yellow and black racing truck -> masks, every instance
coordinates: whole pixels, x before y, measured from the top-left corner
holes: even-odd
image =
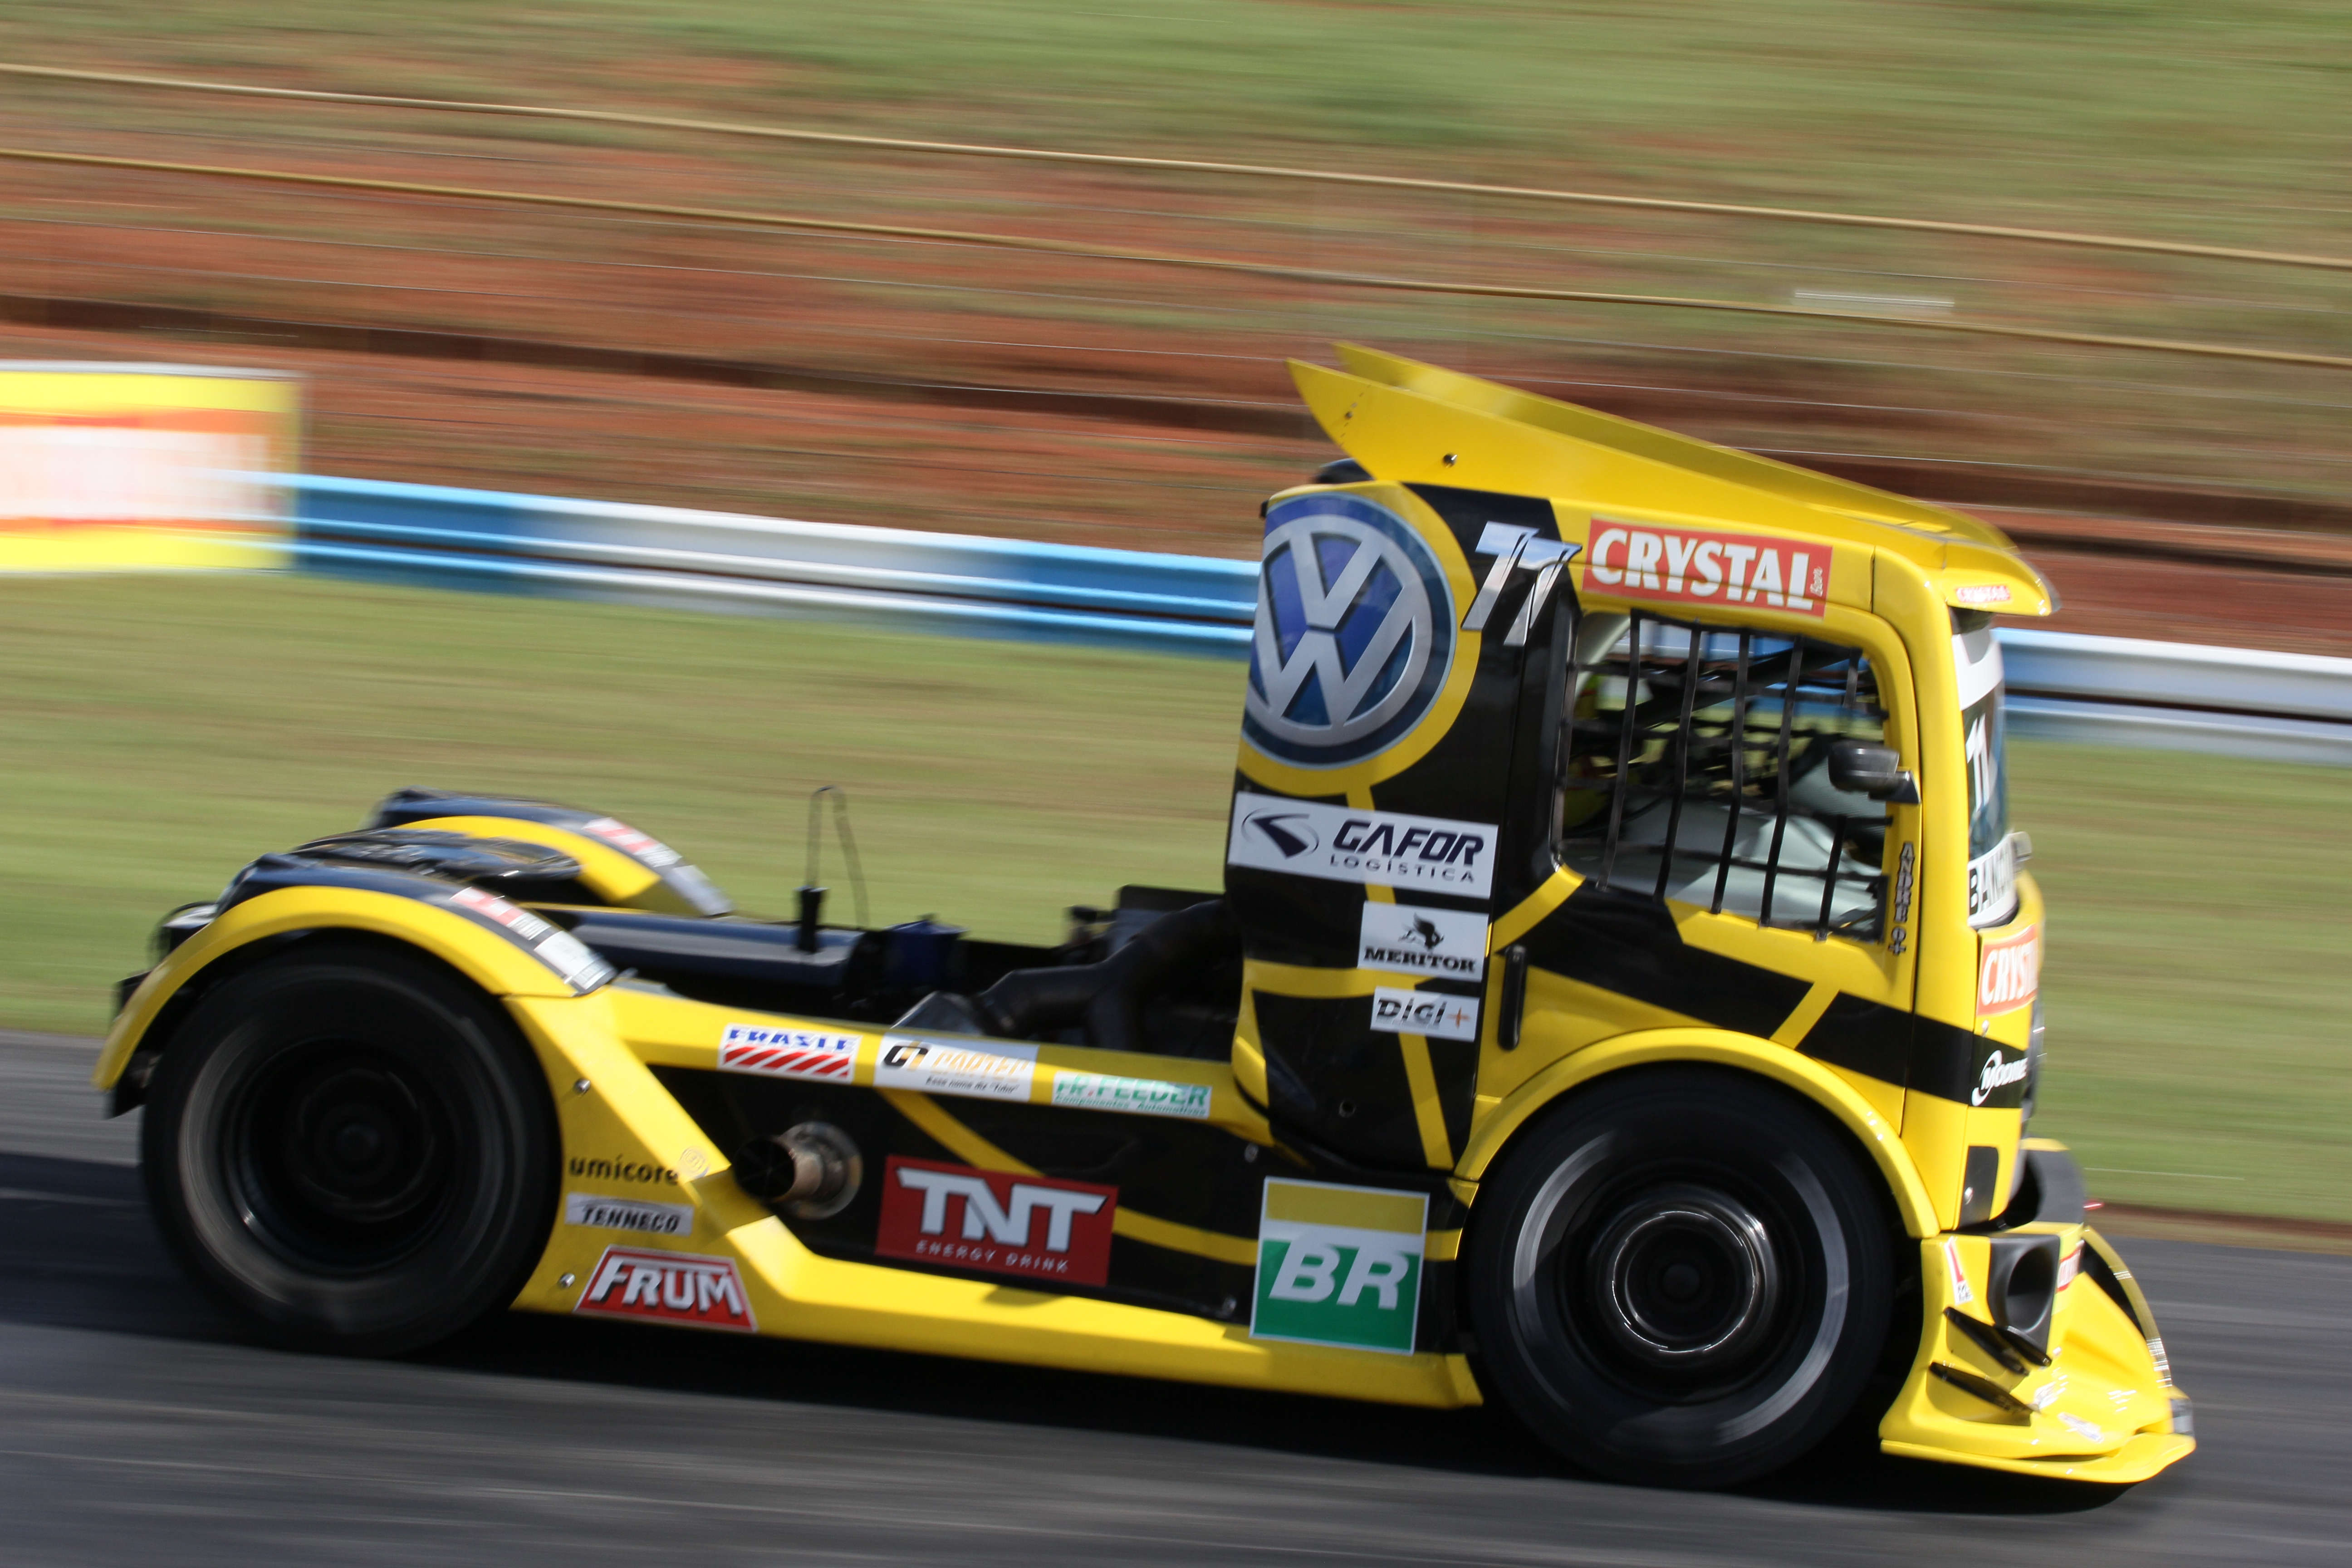
[[[1306,403],[1348,458],[1270,500],[1221,892],[1127,888],[1051,947],[992,942],[929,921],[885,929],[826,922],[813,887],[794,921],[749,920],[674,850],[614,818],[537,802],[404,789],[361,827],[255,860],[217,898],[164,921],[155,966],[128,984],[97,1079],[119,1110],[143,1105],[142,1164],[158,1222],[189,1271],[279,1340],[376,1354],[421,1346],[505,1307],[1447,1408],[1497,1398],[1570,1460],[1604,1476],[1676,1486],[1730,1485],[1794,1460],[1842,1428],[1895,1454],[2029,1474],[2130,1483],[2191,1451],[2190,1421],[2139,1287],[2086,1219],[2082,1177],[2060,1146],[2025,1136],[2042,1052],[2037,977],[2045,912],[2006,808],[1998,614],[2049,615],[2052,590],[1997,532],[1965,516],[1412,362],[1346,347],[1343,370],[1294,366]]]

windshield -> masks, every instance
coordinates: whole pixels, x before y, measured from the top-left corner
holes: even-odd
[[[2017,906],[2015,859],[2010,835],[2006,776],[2001,655],[1987,616],[1956,615],[1953,645],[1961,710],[1969,793],[1969,891],[1970,926],[1981,928],[2003,924],[2013,916]]]

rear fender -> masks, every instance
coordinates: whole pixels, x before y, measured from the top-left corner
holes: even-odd
[[[604,842],[562,826],[519,818],[476,816],[457,816],[422,819],[403,825],[405,831],[455,832],[479,837],[500,838],[532,843],[572,858],[581,866],[580,883],[591,892],[613,906],[692,916],[702,913],[667,889],[658,872]]]
[[[119,1014],[106,1039],[92,1081],[100,1089],[112,1089],[170,1004],[258,942],[290,935],[340,930],[396,940],[436,958],[494,996],[571,997],[575,989],[526,948],[451,909],[392,893],[355,889],[304,886],[276,889],[235,905],[182,944],[144,977]]]

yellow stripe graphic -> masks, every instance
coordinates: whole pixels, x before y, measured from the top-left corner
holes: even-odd
[[[1425,1200],[1417,1194],[1269,1178],[1265,1193],[1265,1216],[1267,1220],[1421,1235],[1424,1225]]]

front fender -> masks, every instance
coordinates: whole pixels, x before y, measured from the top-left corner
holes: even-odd
[[[1537,1071],[1484,1117],[1454,1172],[1456,1180],[1475,1183],[1510,1139],[1536,1112],[1588,1081],[1631,1067],[1670,1062],[1703,1062],[1753,1072],[1796,1090],[1829,1112],[1861,1142],[1885,1180],[1906,1233],[1916,1239],[1935,1236],[1940,1229],[1930,1197],[1896,1131],[1856,1089],[1827,1067],[1788,1047],[1736,1032],[1702,1028],[1662,1028],[1632,1032],[1584,1047]]]
[[[112,1089],[165,1005],[211,966],[251,943],[276,936],[322,930],[347,930],[395,939],[439,958],[493,996],[570,997],[575,991],[566,981],[526,949],[445,906],[386,892],[322,886],[297,886],[267,892],[234,906],[192,937],[145,975],[110,1027],[91,1080],[100,1089]]]

